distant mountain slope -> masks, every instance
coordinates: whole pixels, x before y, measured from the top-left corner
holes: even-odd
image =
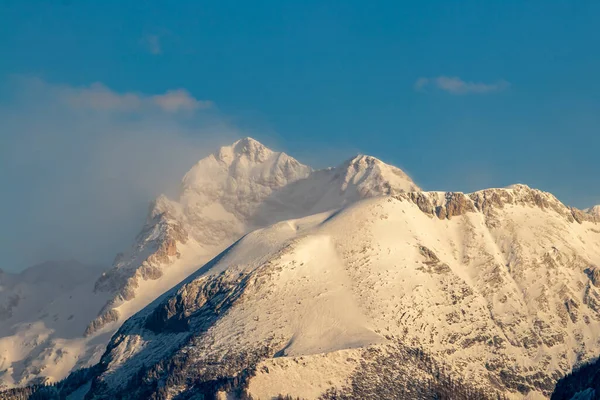
[[[0,387],[21,384],[37,377],[42,373],[47,376],[64,376],[80,362],[97,362],[104,348],[107,336],[98,348],[95,343],[91,343],[86,352],[81,352],[82,348],[81,334],[89,322],[90,317],[107,301],[107,297],[93,294],[93,281],[101,273],[101,267],[85,265],[75,261],[62,262],[47,262],[27,269],[17,274],[0,272]],[[22,377],[30,378],[23,382]]]
[[[595,217],[564,205],[553,196],[521,184],[507,189],[491,189],[473,193],[411,192],[361,201],[338,212],[332,212],[281,222],[246,236],[186,280],[127,321],[112,338],[99,365],[101,369],[93,381],[87,398],[142,397],[149,393],[170,398],[232,393],[243,389],[256,398],[271,398],[279,393],[314,399],[339,390],[347,399],[371,392],[366,398],[381,398],[384,389],[394,394],[397,368],[383,368],[398,363],[418,380],[418,371],[402,363],[402,348],[417,348],[447,367],[444,373],[461,378],[491,397],[501,394],[514,398],[549,397],[558,378],[600,352],[600,283],[597,272],[600,264],[600,230]]]
[[[600,205],[596,205],[586,210],[587,212],[588,213],[596,217],[596,218],[600,218]]]
[[[180,194],[175,200],[160,195],[151,205],[146,222],[130,250],[117,256],[112,267],[101,275],[96,271],[85,277],[85,285],[66,284],[67,288],[60,296],[70,301],[49,314],[59,320],[69,320],[72,327],[68,333],[42,320],[43,313],[21,313],[15,318],[27,319],[31,324],[11,325],[0,340],[0,354],[4,353],[0,366],[0,384],[11,386],[46,380],[54,381],[67,375],[74,368],[89,366],[97,362],[109,338],[126,319],[182,280],[247,232],[284,219],[307,216],[315,212],[338,208],[362,198],[418,189],[403,172],[372,157],[358,156],[338,167],[315,171],[284,153],[274,152],[253,139],[245,138],[222,148],[197,163],[182,179]],[[13,300],[7,299],[0,307],[0,314],[9,312]],[[70,274],[57,273],[56,278],[66,274],[64,282],[69,282]]]

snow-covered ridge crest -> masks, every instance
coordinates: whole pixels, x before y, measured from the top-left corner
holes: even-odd
[[[298,218],[331,210],[346,206],[362,199],[386,195],[393,195],[421,190],[400,168],[389,165],[374,157],[365,155],[358,155],[349,159],[336,167],[317,170],[304,179],[300,179],[275,192],[264,201],[259,208],[254,218],[255,227],[264,226],[283,220],[291,218]]]
[[[600,348],[596,333],[600,327],[600,296],[597,267],[600,263],[600,231],[591,220],[576,221],[570,209],[549,194],[521,185],[503,189],[492,189],[471,193],[413,192],[359,201],[341,210],[282,222],[250,233],[207,266],[128,321],[111,342],[101,364],[106,368],[95,378],[91,394],[101,399],[117,394],[144,395],[144,390],[154,390],[153,382],[174,382],[160,389],[173,395],[193,395],[198,390],[220,389],[201,385],[217,376],[225,379],[248,376],[250,395],[269,399],[281,392],[304,398],[318,398],[327,388],[348,391],[345,398],[362,398],[356,388],[369,391],[369,382],[384,382],[389,391],[395,388],[393,369],[384,373],[378,367],[364,368],[398,344],[417,348],[451,366],[450,370],[493,396],[497,389],[515,399],[531,394],[549,396],[556,379],[576,365],[597,355]]]
[[[600,205],[597,205],[585,210],[587,213],[592,215],[598,218],[600,218]]]
[[[150,207],[147,220],[131,251],[116,258],[112,269],[103,274],[96,283],[95,291],[113,293],[111,299],[89,325],[84,335],[89,336],[110,324],[114,325],[146,304],[148,299],[135,306],[139,294],[145,281],[160,281],[159,290],[163,291],[175,284],[245,233],[282,220],[301,217],[342,207],[364,198],[401,193],[420,189],[402,170],[370,156],[361,155],[351,158],[337,167],[314,171],[283,152],[274,152],[252,138],[245,138],[223,147],[194,165],[183,177],[179,196],[175,201],[160,195]],[[164,276],[168,271],[173,277]]]
[[[166,282],[160,287],[165,291],[187,275],[180,273],[171,279],[164,279],[165,268],[187,255],[188,261],[181,261],[183,270],[200,266],[216,253],[248,230],[248,222],[262,201],[275,190],[299,179],[307,177],[312,170],[284,153],[274,152],[252,138],[244,138],[220,149],[194,165],[183,178],[179,198],[173,201],[162,195],[151,205],[146,223],[129,254],[118,256],[111,270],[107,271],[96,283],[95,290],[115,293],[113,297],[86,329],[86,335],[91,335],[105,326],[122,318],[120,306],[135,299],[141,283],[150,280],[161,280]]]
[[[36,381],[57,381],[74,369],[94,364],[100,356],[108,339],[124,321],[169,289],[195,272],[208,261],[244,234],[277,222],[343,207],[363,198],[419,190],[411,179],[399,169],[368,156],[357,156],[336,167],[315,171],[284,153],[271,150],[252,138],[243,138],[228,146],[224,146],[195,164],[182,179],[178,195],[174,198],[159,196],[150,206],[145,223],[130,249],[116,256],[112,266],[99,277],[97,271],[87,276],[85,284],[62,292],[56,301],[49,300],[37,313],[22,312],[25,301],[21,295],[8,298],[0,304],[0,314],[6,317],[3,321],[7,329],[0,341],[1,347],[10,351],[0,354],[0,385],[17,386]],[[0,285],[7,285],[10,278],[6,275],[0,277]],[[67,334],[61,329],[64,320],[70,328]],[[30,324],[32,315],[36,315],[34,325]]]

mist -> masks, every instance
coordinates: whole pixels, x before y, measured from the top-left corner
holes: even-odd
[[[242,135],[226,121],[209,100],[198,100],[184,90],[176,89],[160,94],[118,93],[99,83],[81,87],[53,84],[33,77],[14,77],[6,86],[0,104],[0,205],[4,216],[0,229],[1,270],[17,271],[47,260],[75,259],[88,264],[99,264],[109,267],[116,253],[127,249],[143,224],[150,202],[160,193],[176,196],[182,176],[193,164],[221,145],[231,142]]]

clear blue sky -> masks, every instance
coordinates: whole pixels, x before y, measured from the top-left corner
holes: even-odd
[[[600,28],[600,2],[596,1],[378,1],[234,1],[42,1],[0,0],[0,100],[7,116],[20,100],[20,110],[32,101],[20,97],[14,83],[15,76],[36,77],[47,87],[85,88],[97,81],[113,94],[133,93],[148,96],[182,88],[193,98],[211,101],[220,121],[317,167],[335,164],[356,152],[367,153],[404,168],[424,189],[469,191],[520,182],[552,192],[565,202],[583,208],[600,202]],[[23,174],[14,162],[5,166],[3,191],[17,190],[24,197],[40,195],[22,182],[35,178]],[[0,144],[11,145],[15,135],[26,136],[23,131],[3,129]],[[187,117],[185,135],[193,135],[196,119]],[[11,206],[17,215],[25,210],[15,201]],[[36,120],[38,108],[23,114]]]

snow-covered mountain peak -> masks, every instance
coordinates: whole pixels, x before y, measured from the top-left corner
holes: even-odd
[[[246,190],[244,180],[250,180],[262,186],[273,188],[282,186],[289,182],[305,177],[310,173],[311,168],[300,163],[285,153],[272,151],[259,142],[248,137],[239,140],[228,146],[223,146],[216,152],[200,161],[190,169],[183,179],[182,197],[186,195],[186,191],[190,190],[198,192],[209,192],[223,186],[230,190]]]
[[[252,138],[244,138],[220,149],[196,163],[183,178],[179,198],[172,200],[161,194],[152,204],[144,227],[138,236],[132,250],[127,254],[117,258],[112,269],[105,273],[95,284],[96,291],[113,293],[113,296],[86,331],[86,335],[92,335],[106,326],[128,316],[161,292],[174,285],[221,250],[247,232],[254,226],[250,221],[263,201],[275,191],[299,179],[307,177],[313,170],[282,152],[274,152]]]
[[[234,154],[239,155],[244,155],[251,160],[259,161],[259,162],[263,161],[273,153],[273,151],[265,146],[261,143],[254,139],[250,137],[246,137],[235,142],[230,146]]]
[[[588,214],[590,214],[595,217],[600,219],[600,205],[596,205],[586,210]]]
[[[273,151],[251,137],[245,137],[247,138],[239,139],[232,144],[227,146],[223,146],[213,154],[216,159],[230,166],[237,159],[244,158],[251,162],[263,162],[274,153]]]
[[[361,154],[357,154],[357,155],[348,159],[343,165],[351,166],[355,168],[362,169],[366,168],[370,166],[385,164],[384,162],[375,157],[369,155]]]
[[[416,191],[421,190],[404,171],[394,166],[385,163],[375,157],[361,154],[349,159],[336,169],[338,174],[344,174],[344,183],[350,183],[359,184],[359,181],[366,184],[372,191],[380,191],[380,194],[393,194],[394,191]]]
[[[389,165],[374,157],[365,155],[358,155],[347,160],[336,167],[317,170],[304,179],[300,179],[275,192],[262,203],[253,219],[256,227],[268,225],[283,220],[291,218],[299,218],[343,207],[362,199],[387,195],[396,195],[407,192],[420,191],[419,187],[399,168]]]

